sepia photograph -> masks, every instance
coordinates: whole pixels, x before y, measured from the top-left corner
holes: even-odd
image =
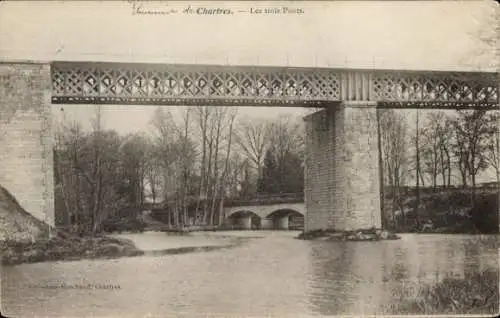
[[[500,313],[499,227],[500,169],[500,5],[495,1],[143,1],[6,1],[0,1],[0,318],[55,317],[387,317],[391,316],[494,317]]]

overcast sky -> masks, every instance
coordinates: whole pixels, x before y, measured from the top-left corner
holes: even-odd
[[[39,1],[34,2],[10,1],[0,3],[0,60],[58,60],[225,64],[367,68],[491,70],[489,66],[496,53],[489,50],[477,39],[479,35],[491,33],[492,22],[490,18],[495,1],[372,1],[242,2],[171,2],[143,4],[143,9],[156,10],[175,9],[182,12],[186,7],[225,8],[233,10],[236,14],[225,16],[188,15],[180,13],[169,15],[133,15],[133,3],[125,1]],[[155,107],[123,106],[119,107],[105,107],[104,119],[107,127],[123,132],[145,129]],[[302,109],[264,108],[240,109],[240,114],[251,116],[275,116],[281,113],[303,115]],[[237,12],[243,10],[283,7],[302,8],[304,14],[270,15],[259,15]],[[64,106],[67,112],[86,121],[92,112],[86,106]],[[53,113],[59,113],[60,105],[55,105]]]
[[[210,16],[178,14],[165,16],[132,15],[132,4],[125,1],[39,1],[33,2],[9,1],[0,3],[0,54],[3,59],[130,61],[173,63],[188,63],[317,66],[436,69],[467,69],[487,66],[487,58],[478,58],[479,44],[476,40],[479,30],[491,27],[490,14],[494,1],[325,1],[283,2],[282,6],[302,7],[303,15],[256,15],[241,13],[225,16]],[[194,7],[223,7],[238,10],[254,8],[281,7],[277,2],[183,2],[144,4],[145,8],[159,9],[172,8],[182,10],[190,4]]]

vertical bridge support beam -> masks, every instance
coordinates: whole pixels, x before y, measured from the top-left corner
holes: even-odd
[[[0,184],[16,197],[22,207],[37,218],[52,225],[55,223],[54,212],[54,187],[51,115],[51,84],[50,65],[43,63],[11,63],[1,62],[0,68]]]
[[[251,230],[252,228],[252,216],[250,215],[245,215],[240,218],[240,220],[241,228],[247,230]]]
[[[278,219],[278,228],[282,230],[288,230],[289,228],[289,216],[287,215]]]
[[[273,228],[273,224],[272,220],[264,217],[262,218],[261,219],[261,223],[260,228],[263,229],[271,229]]]
[[[332,229],[343,231],[370,228],[381,228],[380,188],[378,150],[377,109],[375,103],[367,102],[348,102],[341,104],[337,104],[306,117],[306,150],[305,197],[306,212],[305,232],[320,229]]]

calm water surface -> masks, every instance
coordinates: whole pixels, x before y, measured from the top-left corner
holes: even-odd
[[[493,244],[484,244],[485,237],[452,235],[404,235],[399,241],[340,243],[336,242],[304,241],[293,239],[299,232],[230,232],[226,233],[200,233],[190,236],[175,237],[159,233],[132,234],[123,236],[134,240],[139,247],[145,250],[154,250],[183,246],[227,245],[234,241],[235,236],[250,235],[252,239],[234,248],[208,252],[89,261],[57,262],[20,265],[2,268],[2,312],[11,317],[49,316],[54,317],[133,317],[214,316],[308,316],[350,314],[357,315],[383,313],[383,307],[395,302],[397,290],[406,284],[432,282],[449,272],[458,275],[481,270],[487,266],[498,266],[498,248]],[[63,283],[67,286],[95,284],[120,286],[116,289],[46,288]]]

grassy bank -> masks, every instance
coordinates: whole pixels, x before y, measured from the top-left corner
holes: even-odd
[[[389,314],[405,314],[428,315],[447,314],[451,315],[456,314],[484,314],[493,315],[499,312],[499,270],[491,268],[479,273],[468,274],[461,278],[453,277],[447,277],[437,283],[424,286],[417,289],[413,287],[407,287],[398,292],[400,298],[397,304],[386,309]]]
[[[136,248],[134,244],[129,240],[112,238],[104,236],[88,237],[82,237],[66,234],[59,233],[57,236],[48,240],[40,240],[32,242],[20,241],[0,241],[1,261],[3,265],[13,265],[25,263],[31,263],[47,261],[72,260],[122,257],[143,255],[144,252]]]
[[[497,189],[478,189],[475,198],[475,207],[473,208],[471,192],[470,189],[453,189],[439,189],[434,192],[421,194],[417,209],[417,203],[416,196],[412,194],[403,195],[401,199],[401,203],[394,206],[391,198],[386,197],[384,201],[384,210],[389,220],[389,230],[400,233],[407,232],[418,232],[437,233],[456,234],[461,233],[476,234],[480,233],[485,234],[494,234],[498,233],[499,221],[499,194]],[[428,226],[430,220],[432,225]]]
[[[0,253],[1,265],[11,265],[47,261],[70,260],[143,255],[142,251],[136,248],[131,241],[123,239],[117,239],[104,236],[98,236],[92,237],[68,232],[60,229],[50,228],[48,224],[34,217],[23,208],[12,194],[5,188],[0,185]]]

